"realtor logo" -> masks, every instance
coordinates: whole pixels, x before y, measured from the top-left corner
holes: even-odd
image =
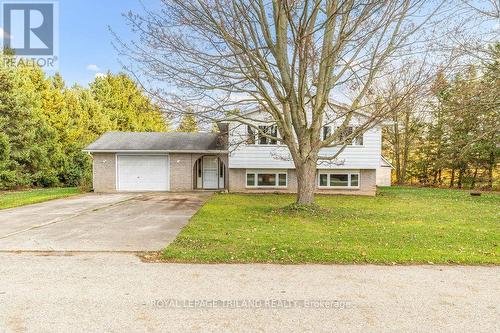
[[[11,49],[14,53],[18,62],[56,69],[58,47],[57,32],[58,25],[57,8],[57,2],[48,0],[44,1],[24,1],[20,0],[14,1],[10,0],[2,1],[0,0],[2,12],[2,37],[3,47]]]
[[[3,3],[3,17],[4,29],[3,40],[4,46],[12,49],[16,55],[53,55],[54,51],[54,3]]]

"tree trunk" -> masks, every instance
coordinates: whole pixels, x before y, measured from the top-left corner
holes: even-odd
[[[296,203],[303,205],[310,205],[314,203],[314,194],[316,186],[316,161],[310,161],[302,163],[296,167],[298,187],[297,192],[297,198]]]
[[[495,166],[495,155],[493,151],[491,153],[490,151],[490,156],[488,168],[488,187],[491,191],[493,188],[493,170]]]
[[[459,170],[458,179],[458,183],[457,185],[460,190],[462,187],[464,172],[465,171],[463,167],[462,166]]]
[[[474,172],[472,181],[471,185],[471,189],[474,189],[477,179],[478,168],[476,165]]]
[[[404,133],[403,148],[402,165],[401,176],[401,180],[403,184],[406,182],[409,156],[409,151],[410,147],[409,136],[410,135],[408,129],[405,129]],[[410,115],[408,111],[406,113],[406,118],[405,123],[407,127],[410,121],[409,117]]]
[[[450,187],[451,189],[454,185],[455,173],[455,169],[453,169],[452,168],[451,173]]]
[[[432,184],[435,186],[437,184],[438,172],[436,169],[433,174],[433,179]]]
[[[396,183],[399,185],[403,183],[403,181],[401,171],[400,150],[400,139],[399,126],[397,122],[397,118],[394,119],[396,119],[394,125],[394,148],[393,146],[394,163],[396,174]]]

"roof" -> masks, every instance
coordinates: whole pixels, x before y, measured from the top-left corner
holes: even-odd
[[[107,132],[83,150],[87,152],[111,152],[132,151],[181,152],[183,151],[190,152],[223,151],[227,150],[220,135],[216,133],[191,133],[169,132]]]
[[[395,169],[393,165],[385,158],[382,155],[381,157],[381,165],[379,166],[384,167],[389,167],[393,169]]]

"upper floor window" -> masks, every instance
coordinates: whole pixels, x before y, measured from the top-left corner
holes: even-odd
[[[275,125],[260,125],[259,127],[258,140],[258,144],[263,145],[276,145],[278,140],[274,139],[277,137],[277,126]]]
[[[258,126],[258,130],[251,126],[247,124],[247,131],[246,144],[273,145],[277,145],[277,139],[273,139],[278,136],[277,125],[262,125]]]
[[[355,128],[351,126],[348,126],[340,135],[341,142],[342,141],[344,141],[346,137],[351,136]],[[352,142],[348,145],[358,146],[362,146],[363,144],[363,134],[360,134],[352,140]],[[323,135],[322,139],[324,140],[329,137],[332,133],[332,126],[324,126],[323,129]]]
[[[247,136],[246,143],[249,144],[255,144],[255,140],[256,136],[255,131],[252,127],[253,126],[247,125]]]
[[[322,139],[324,140],[330,136],[331,134],[331,126],[323,126],[323,133],[322,133],[323,135]]]

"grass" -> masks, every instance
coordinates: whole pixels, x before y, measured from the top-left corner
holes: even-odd
[[[75,195],[81,193],[78,188],[49,188],[47,189],[37,189],[22,191],[11,192],[9,191],[4,192],[0,192],[0,209],[4,209],[16,207],[31,204],[42,202],[46,201],[70,196]]]
[[[484,193],[479,197],[471,197],[467,191],[421,188],[392,187],[380,189],[377,197],[341,196],[317,196],[316,202],[322,209],[311,212],[285,209],[295,200],[293,195],[255,195],[221,194],[214,195],[195,215],[175,240],[160,255],[161,260],[175,262],[214,263],[364,263],[387,264],[500,264],[500,194]]]

